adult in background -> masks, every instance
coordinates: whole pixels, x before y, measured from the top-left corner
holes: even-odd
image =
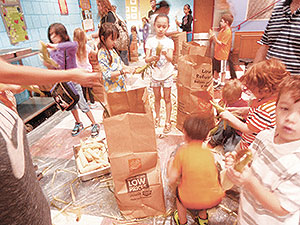
[[[117,17],[118,16],[114,13],[114,9],[111,4],[109,0],[97,0],[97,2],[98,12],[101,18],[100,23],[101,24],[108,22],[113,23],[115,23],[117,19],[121,20],[121,19]],[[129,66],[128,53],[128,49],[126,50],[121,49],[123,50],[116,49],[125,65]],[[129,46],[128,47],[129,49]]]
[[[187,42],[193,41],[192,40],[192,35],[193,37],[191,25],[193,20],[192,11],[189,4],[185,4],[187,5],[184,5],[184,10],[183,10],[185,15],[182,19],[182,20],[181,24],[177,19],[175,21],[178,27],[179,26],[182,30],[183,31],[187,33]]]
[[[279,1],[275,6],[261,40],[260,41],[262,45],[258,51],[254,60],[254,63],[264,60],[266,58],[276,58],[282,61],[286,65],[286,69],[293,75],[300,74],[300,44],[299,46],[300,34],[299,30],[300,28],[300,0],[286,0],[284,1]]]
[[[156,7],[156,0],[150,0],[151,10],[148,11],[148,19],[150,19],[151,15],[153,15],[155,13]]]

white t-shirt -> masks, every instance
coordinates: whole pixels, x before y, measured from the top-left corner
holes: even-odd
[[[161,54],[160,56],[160,60],[158,61],[156,65],[153,69],[152,78],[159,81],[164,80],[170,77],[174,72],[174,67],[171,62],[167,61],[166,57],[165,56]],[[158,37],[154,36],[153,37],[149,37],[146,42],[145,48],[151,50],[151,56],[155,56],[156,54],[156,49],[159,43],[162,47],[162,51],[167,51],[170,49],[174,50],[174,44],[173,40],[167,37],[163,37],[162,39],[158,39],[156,38]]]
[[[256,138],[250,147],[253,153],[253,161],[250,168],[261,184],[276,195],[280,203],[281,207],[290,213],[285,216],[277,216],[272,212],[267,209],[259,202],[247,191],[241,188],[240,202],[239,209],[238,224],[243,225],[263,224],[264,225],[299,225],[300,207],[300,186],[299,182],[300,178],[300,141],[296,141],[283,144],[276,144],[273,142],[275,129],[261,131],[256,137]]]
[[[87,52],[86,59],[82,62],[81,63],[78,59],[76,55],[76,60],[77,68],[80,68],[85,69],[90,72],[92,72],[92,67],[89,61],[88,56],[90,52],[92,49],[87,43],[86,46],[86,54]]]

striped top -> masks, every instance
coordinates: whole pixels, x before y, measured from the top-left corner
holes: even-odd
[[[284,1],[280,1],[274,8],[272,15],[268,23],[261,40],[261,43],[269,46],[267,54],[267,59],[272,58],[276,58],[281,60],[285,64],[288,71],[293,75],[300,74],[300,10],[298,9],[292,14],[291,10],[289,5],[284,6]]]
[[[262,185],[268,190],[274,193],[277,197],[280,203],[281,207],[290,213],[285,216],[277,216],[272,212],[263,207],[246,189],[241,189],[238,219],[240,225],[299,225],[300,207],[300,140],[283,144],[275,144],[273,141],[275,132],[275,128],[270,130],[266,130],[259,133],[250,148],[254,154],[251,167],[251,171]]]
[[[249,146],[254,140],[256,135],[261,131],[269,128],[273,128],[275,125],[275,119],[276,101],[276,97],[271,97],[267,99],[266,99],[262,102],[257,101],[257,104],[253,103],[249,110],[248,117],[247,115],[246,123],[248,127],[253,133],[247,134],[249,133],[243,133],[242,135],[242,139],[240,143],[241,150],[242,149],[247,149]]]

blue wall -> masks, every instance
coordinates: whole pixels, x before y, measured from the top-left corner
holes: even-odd
[[[71,38],[74,29],[82,26],[81,23],[80,10],[78,0],[67,0],[67,3],[69,11],[69,15],[60,15],[59,5],[57,0],[20,0],[28,30],[29,40],[18,44],[14,46],[11,45],[2,20],[0,23],[0,48],[3,49],[10,48],[31,47],[35,49],[39,48],[39,39],[48,43],[47,34],[47,29],[50,24],[56,22],[62,22],[66,27]],[[170,21],[171,29],[175,30],[176,28],[174,20],[177,15],[179,22],[184,15],[183,10],[184,4],[190,4],[193,9],[193,0],[187,0],[183,2],[180,0],[173,0],[169,2],[171,6],[169,17],[170,17]],[[228,0],[233,6],[232,11],[234,15],[233,27],[245,20],[248,0]],[[241,27],[240,31],[251,31],[264,30],[267,23],[267,19],[262,21],[248,22]],[[121,17],[125,18],[125,0],[111,0],[111,3],[117,6],[117,12]],[[29,65],[39,67],[43,67],[43,66],[38,56],[32,56],[23,60],[24,65]],[[90,0],[91,3],[95,28],[97,28],[98,21],[96,0]],[[135,21],[134,25],[142,25],[141,21]],[[128,23],[129,28],[133,23]]]
[[[232,9],[231,9],[234,16],[234,20],[232,25],[233,27],[245,21],[247,12],[248,0],[230,0],[229,2],[231,3],[232,7]],[[241,25],[241,29],[239,30],[235,29],[234,31],[263,31],[265,28],[267,24],[268,20],[256,20],[254,21],[249,21]]]

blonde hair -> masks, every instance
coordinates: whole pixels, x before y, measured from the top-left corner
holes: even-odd
[[[222,96],[223,100],[227,103],[234,103],[231,101],[236,101],[240,99],[242,94],[242,84],[239,80],[235,79],[231,80],[228,80],[230,81],[226,82],[222,90]]]
[[[260,92],[270,93],[274,94],[278,91],[278,87],[280,83],[285,77],[290,75],[290,74],[286,69],[285,65],[277,59],[271,58],[272,59],[265,60],[252,65],[247,71],[240,79],[241,82],[251,90],[258,88]]]
[[[87,57],[87,49],[86,51],[87,37],[85,31],[80,28],[76,28],[74,31],[73,36],[74,41],[77,41],[78,45],[78,48],[76,53],[77,59],[80,61],[78,62],[83,62]]]

